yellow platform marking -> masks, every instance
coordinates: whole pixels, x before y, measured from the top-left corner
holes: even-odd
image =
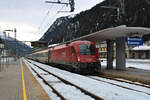
[[[23,100],[27,100],[26,90],[24,78],[23,66],[21,60],[20,62],[21,66],[22,78],[22,82],[23,94]]]

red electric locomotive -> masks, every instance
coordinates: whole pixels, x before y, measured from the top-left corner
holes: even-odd
[[[73,42],[64,44],[48,48],[47,50],[40,51],[33,54],[32,55],[33,57],[37,59],[33,59],[36,60],[46,63],[64,65],[66,66],[60,66],[63,67],[66,69],[72,70],[79,73],[92,73],[99,72],[101,67],[98,57],[98,52],[96,48],[94,43],[89,41],[75,41]],[[35,56],[38,55],[38,57]]]

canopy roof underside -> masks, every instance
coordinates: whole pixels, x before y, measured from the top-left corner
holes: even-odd
[[[107,40],[115,40],[117,38],[121,37],[132,36],[132,34],[134,34],[142,36],[149,34],[150,34],[150,28],[138,27],[127,27],[123,25],[124,26],[113,27],[115,28],[108,28],[103,30],[97,31],[99,32],[92,33],[88,35],[83,36],[76,39],[74,40],[87,40],[95,42],[99,42]]]

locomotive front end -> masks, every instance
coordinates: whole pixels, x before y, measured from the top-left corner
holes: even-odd
[[[98,56],[98,52],[96,48],[94,43],[92,42],[87,41],[85,42],[79,43],[77,46],[77,59],[80,69],[82,73],[93,73],[100,72],[101,67]]]

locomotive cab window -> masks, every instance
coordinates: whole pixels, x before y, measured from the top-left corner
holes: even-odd
[[[95,45],[85,44],[82,44],[78,45],[79,50],[79,54],[84,55],[95,55],[96,53],[94,46]]]
[[[74,47],[72,45],[71,50],[74,55],[76,53]]]

